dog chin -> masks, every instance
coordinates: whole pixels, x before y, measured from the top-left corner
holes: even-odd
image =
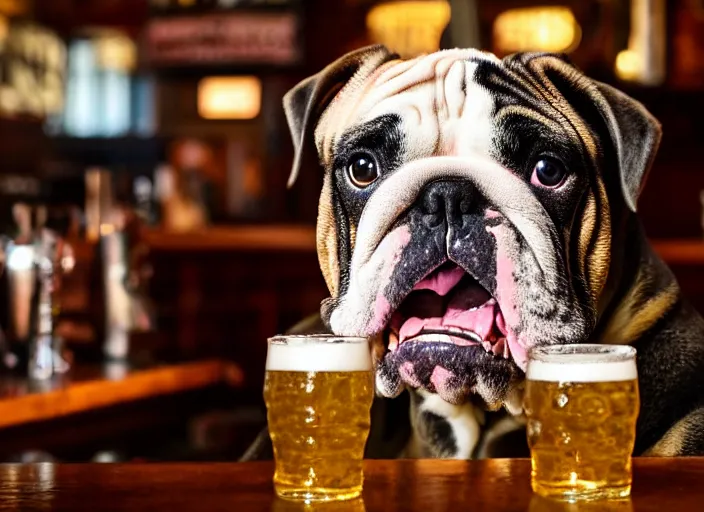
[[[448,261],[417,283],[392,315],[382,338],[383,345],[377,367],[377,387],[383,396],[397,396],[405,385],[415,388],[421,388],[437,394],[450,403],[459,404],[474,396],[482,400],[486,408],[493,409],[499,407],[511,383],[520,372],[516,359],[522,362],[526,352],[517,342],[513,333],[508,329],[499,303],[481,284],[462,268]]]

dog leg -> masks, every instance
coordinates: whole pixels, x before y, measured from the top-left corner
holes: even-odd
[[[403,456],[411,458],[435,458],[470,459],[479,440],[484,419],[483,411],[468,402],[461,405],[453,405],[441,399],[438,395],[421,390],[413,390],[409,392],[411,396],[411,406],[410,410],[413,433],[409,443]]]
[[[662,438],[643,454],[645,456],[651,456],[668,457],[704,453],[704,407],[700,407],[687,415],[670,428]]]

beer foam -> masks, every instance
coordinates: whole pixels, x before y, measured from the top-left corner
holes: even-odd
[[[549,357],[542,360],[530,360],[527,369],[526,378],[530,380],[557,382],[604,382],[633,380],[637,379],[637,369],[634,359],[626,360],[607,360],[600,361],[598,356],[591,354],[564,354],[558,359]]]
[[[327,371],[333,372],[368,371],[372,369],[371,349],[367,341],[362,339],[351,342],[341,342],[341,338],[329,337],[282,337],[280,341],[273,341],[269,342],[266,364],[266,371],[298,371],[303,372],[314,371],[318,372]]]

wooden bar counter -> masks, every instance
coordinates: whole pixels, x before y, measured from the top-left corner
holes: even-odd
[[[165,365],[136,370],[115,364],[112,370],[109,365],[99,366],[79,366],[65,376],[60,376],[48,381],[33,383],[24,378],[4,375],[0,380],[0,429],[32,422],[40,422],[111,406],[204,388],[222,383],[234,386],[239,385],[243,378],[241,370],[233,363],[216,360],[206,360],[175,365]]]
[[[307,506],[280,501],[274,497],[271,481],[273,463],[147,464],[0,465],[0,510],[85,511],[123,510],[133,512],[227,511],[232,512],[259,511],[331,510],[355,512],[434,511],[522,511],[537,512],[589,510],[600,511],[700,511],[704,505],[704,458],[670,459],[643,459],[634,461],[634,486],[632,500],[623,502],[597,502],[580,506],[545,501],[532,495],[529,484],[530,464],[528,460],[503,459],[484,461],[367,461],[365,470],[366,480],[363,500],[330,505]]]
[[[170,456],[175,439],[188,447],[185,428],[194,420],[214,409],[229,409],[238,403],[235,399],[245,379],[244,372],[235,362],[216,359],[165,364],[130,365],[123,363],[75,364],[68,373],[43,381],[31,381],[18,375],[4,374],[0,377],[0,461],[15,461],[29,453],[41,453],[43,458],[49,455],[59,460],[81,462],[89,460],[101,451],[117,449],[127,458],[142,458]],[[4,505],[0,498],[0,511]]]

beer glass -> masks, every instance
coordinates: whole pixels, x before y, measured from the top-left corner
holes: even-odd
[[[267,411],[269,433],[273,444],[275,463],[274,486],[277,494],[284,499],[318,501],[351,499],[360,495],[363,483],[362,462],[370,425],[370,411],[374,393],[374,381],[370,348],[368,339],[330,336],[278,336],[268,340],[264,395]]]
[[[527,428],[528,441],[531,451],[533,490],[540,495],[572,501],[595,499],[623,498],[630,495],[632,475],[631,458],[635,440],[635,430],[639,407],[639,400],[635,349],[628,346],[579,344],[575,345],[558,345],[534,349],[529,353],[524,406],[528,421]]]

